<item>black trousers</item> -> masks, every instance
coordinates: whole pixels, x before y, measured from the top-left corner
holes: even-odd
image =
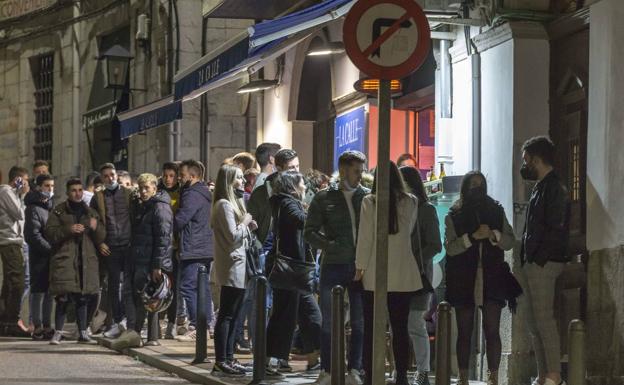
[[[320,309],[316,300],[312,294],[302,295],[295,291],[278,289],[273,289],[273,306],[267,329],[267,357],[274,357],[279,359],[288,360],[292,344],[295,327],[299,324],[305,350],[309,352],[320,349],[321,319]]]
[[[215,357],[217,362],[224,362],[234,360],[234,348],[236,333],[236,322],[241,310],[245,293],[245,289],[226,286],[221,286],[220,306],[214,332],[215,346]]]
[[[415,295],[411,292],[389,292],[387,295],[387,305],[392,331],[393,353],[394,353],[396,369],[396,385],[407,385],[407,374],[409,363],[409,345],[408,322],[411,298]],[[372,366],[374,314],[374,292],[370,291],[364,291],[363,302],[364,324],[364,340],[363,359],[365,374],[365,385],[372,385]]]

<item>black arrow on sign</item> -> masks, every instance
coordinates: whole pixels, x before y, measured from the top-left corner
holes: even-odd
[[[399,19],[384,18],[377,18],[373,23],[372,37],[372,41],[375,42],[381,35],[381,29],[385,27],[390,27],[394,25]],[[410,28],[412,24],[410,20],[405,20],[399,24],[400,28]],[[378,47],[372,54],[371,56],[375,56],[380,57],[380,51],[381,47]]]

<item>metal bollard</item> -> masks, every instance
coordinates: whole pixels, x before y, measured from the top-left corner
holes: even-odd
[[[344,289],[340,286],[335,286],[332,290],[332,314],[331,319],[332,323],[331,338],[331,385],[345,385],[345,361],[344,330]]]
[[[435,357],[436,361],[436,385],[450,385],[451,369],[451,305],[447,302],[442,302],[438,305],[437,314],[436,345]]]
[[[148,341],[150,341],[157,342],[160,337],[159,313],[149,313],[147,314],[148,320]]]
[[[253,343],[253,378],[249,385],[265,385],[269,383],[265,382],[266,370],[266,363],[267,359],[266,354],[266,305],[267,279],[263,276],[259,276],[255,278],[256,282],[256,310],[257,308],[255,331],[255,337]]]
[[[585,348],[585,325],[583,321],[578,319],[570,321],[568,332],[569,349],[568,374],[567,384],[571,385],[585,385],[586,381],[586,371]]]
[[[197,336],[196,341],[195,358],[192,363],[197,364],[205,362],[207,357],[207,327],[208,329],[206,309],[208,298],[207,299],[208,283],[208,270],[205,265],[201,265],[198,270],[198,280],[197,286],[198,290],[197,297],[197,315],[196,330]]]

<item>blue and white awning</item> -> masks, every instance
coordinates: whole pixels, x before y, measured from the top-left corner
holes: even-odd
[[[189,100],[199,96],[204,93],[240,78],[245,75],[254,73],[269,62],[290,49],[326,24],[345,15],[356,0],[328,0],[319,4],[279,18],[254,25],[244,32],[203,57],[186,69],[178,73],[174,78],[175,85],[174,100]]]
[[[120,134],[122,140],[132,135],[144,132],[152,128],[173,122],[175,120],[182,119],[182,102],[174,100],[172,96],[171,96],[149,103],[137,108],[118,114],[118,118],[120,122]]]

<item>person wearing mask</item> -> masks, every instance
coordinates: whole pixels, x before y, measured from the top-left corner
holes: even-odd
[[[257,148],[255,152],[255,157],[258,164],[260,168],[260,173],[256,179],[253,189],[254,190],[264,184],[267,177],[272,174],[276,171],[275,162],[275,155],[281,148],[280,144],[274,143],[261,143]]]
[[[129,246],[131,238],[130,208],[132,199],[135,199],[134,191],[119,184],[116,170],[114,164],[106,163],[100,167],[100,172],[105,188],[101,191],[96,192],[90,203],[90,207],[96,211],[103,222],[106,233],[106,241],[98,245],[100,253],[103,257],[107,272],[108,283],[107,287],[108,301],[111,311],[107,312],[111,314],[112,324],[104,334],[106,338],[117,338],[125,328],[123,323],[124,317],[124,309],[121,288],[123,269],[126,260],[129,256]]]
[[[263,185],[254,189],[247,203],[247,209],[259,226],[256,232],[257,240],[260,245],[256,245],[261,249],[259,261],[260,269],[263,270],[267,255],[272,248],[272,238],[271,229],[272,217],[271,208],[269,200],[273,193],[272,183],[278,173],[274,172],[266,178]],[[299,161],[298,154],[293,149],[282,149],[276,152],[273,158],[273,168],[277,171],[299,171]],[[255,311],[252,303],[255,297],[255,286],[252,284],[247,292],[242,314],[249,314],[249,325],[255,325]],[[277,366],[287,371],[293,370],[287,364],[284,360],[283,362],[278,362]],[[238,330],[242,332],[242,325],[245,320],[240,318]],[[268,294],[267,307],[271,308],[270,294]],[[252,341],[253,339],[253,329],[252,331]]]
[[[301,328],[304,344],[310,352],[317,352],[320,347],[321,319],[320,309],[313,293],[301,294],[297,291],[273,288],[273,306],[267,329],[267,357],[274,357],[287,364],[298,318],[305,327]],[[298,261],[308,261],[312,258],[312,251],[302,235],[307,215],[303,205],[306,189],[305,181],[303,175],[295,171],[285,171],[278,174],[273,183],[274,193],[270,200],[272,209],[274,228],[274,235],[280,240],[273,246],[275,250],[270,254],[275,255],[278,251],[283,255]],[[316,362],[316,355],[312,353],[308,355],[308,371]],[[267,270],[271,270],[270,265]]]
[[[417,225],[412,234],[412,249],[419,266],[420,271],[425,273],[428,280],[432,283],[433,273],[433,257],[442,250],[442,245],[438,217],[434,206],[429,202],[420,173],[414,167],[404,166],[400,170],[409,190],[418,200],[418,208]],[[419,292],[411,300],[408,324],[408,330],[416,360],[417,371],[413,383],[415,385],[429,385],[428,373],[430,372],[430,344],[425,317],[430,307],[431,293],[423,293]]]
[[[528,139],[522,147],[523,164],[521,170],[521,177],[528,181],[537,182],[533,188],[529,201],[526,217],[526,223],[522,240],[521,257],[522,266],[518,275],[526,296],[522,310],[533,344],[538,372],[534,385],[561,385],[566,383],[561,378],[560,341],[553,304],[555,300],[556,283],[569,259],[567,251],[569,232],[570,204],[568,192],[560,180],[553,166],[555,159],[555,146],[549,138],[541,136]]]
[[[50,175],[50,170],[49,172],[50,167],[48,162],[44,160],[35,160],[32,167],[32,174],[30,174],[29,182],[31,191],[36,190],[36,186],[35,182],[37,176],[42,175]]]
[[[417,261],[412,248],[412,235],[417,225],[418,199],[410,194],[396,165],[390,161],[388,243],[388,270],[387,305],[392,334],[392,345],[396,368],[395,385],[408,385],[409,347],[408,320],[411,301],[417,291],[423,287]],[[372,385],[372,357],[374,326],[374,293],[375,289],[376,253],[375,237],[376,231],[376,183],[374,183],[371,195],[366,196],[362,201],[357,242],[356,266],[355,281],[361,281],[364,288],[364,355],[365,385]]]
[[[207,318],[207,325],[197,325],[197,300],[198,284],[197,279],[199,267],[203,265],[207,267],[209,273],[213,257],[213,231],[210,226],[212,194],[202,179],[204,168],[200,162],[193,160],[187,160],[181,163],[179,170],[182,186],[179,207],[176,211],[174,218],[174,227],[179,239],[179,248],[180,290],[187,307],[189,319],[188,331],[184,334],[177,337],[178,341],[194,342],[196,338],[196,327],[208,328],[212,320],[212,309],[210,289],[208,284],[206,296],[208,299],[205,311]]]
[[[98,172],[93,171],[88,174],[85,180],[85,189],[83,192],[83,201],[88,205],[90,205],[90,202],[95,193],[96,189],[96,181],[100,176]]]
[[[165,333],[165,339],[174,339],[173,333],[177,326],[176,334],[181,335],[187,333],[187,327],[186,308],[181,296],[178,283],[180,279],[179,272],[179,265],[177,237],[174,235],[172,242],[173,251],[172,260],[172,266],[173,268],[172,275],[174,279],[172,280],[174,296],[173,301],[167,310],[167,319],[168,321]],[[174,215],[179,207],[180,195],[179,172],[179,165],[174,162],[165,162],[162,167],[160,180],[159,181],[158,190],[168,194],[172,211]]]
[[[339,156],[339,183],[330,185],[328,189],[321,191],[315,195],[310,204],[304,231],[305,240],[314,248],[322,250],[320,273],[320,303],[322,318],[321,349],[321,372],[316,384],[329,384],[331,368],[331,312],[332,288],[338,284],[347,289],[349,295],[351,334],[346,385],[361,384],[363,338],[362,287],[353,281],[356,268],[355,264],[357,235],[359,225],[361,204],[363,199],[370,191],[360,184],[366,161],[365,155],[357,151],[346,151]]]
[[[25,286],[25,271],[24,264],[25,260],[23,230],[25,217],[24,213],[25,209],[24,199],[30,190],[28,170],[18,166],[13,166],[9,172],[9,185],[0,185],[0,256],[2,263],[3,281],[0,299],[0,335],[11,336],[28,336],[29,334],[19,327],[21,304]]]
[[[172,245],[173,215],[169,196],[166,192],[158,190],[158,180],[155,175],[147,173],[138,176],[139,192],[139,200],[135,202],[132,221],[133,235],[131,246],[131,256],[126,261],[124,287],[125,308],[127,317],[127,329],[110,345],[117,350],[141,347],[142,341],[140,334],[147,315],[141,295],[148,281],[161,282],[164,274],[170,274],[172,270],[171,254],[173,250]],[[158,335],[148,334],[147,346],[158,346]],[[151,313],[149,320],[150,325],[158,320],[158,313]],[[151,325],[148,330],[152,330]]]
[[[244,192],[244,177],[241,169],[232,165],[223,165],[219,170],[215,186],[213,209],[211,223],[214,233],[214,278],[217,285],[221,286],[220,301],[220,306],[215,327],[215,353],[216,361],[212,370],[213,375],[230,376],[244,376],[248,369],[234,360],[234,346],[236,334],[236,321],[241,310],[245,294],[246,276],[246,247],[253,247],[250,243],[250,231],[256,230],[257,226],[251,215],[246,212],[242,199]]]
[[[418,169],[418,163],[417,159],[411,154],[409,153],[406,153],[402,154],[398,157],[397,162],[398,167],[411,167],[415,169]]]
[[[49,340],[55,333],[51,326],[51,318],[53,299],[48,292],[50,259],[52,252],[52,247],[45,237],[44,232],[50,211],[54,208],[54,178],[48,174],[43,174],[36,177],[36,190],[31,191],[25,198],[26,209],[25,216],[24,236],[29,248],[29,257],[31,284],[30,289],[30,309],[34,330],[32,336],[34,340]]]
[[[57,346],[61,342],[67,307],[71,301],[75,306],[79,334],[78,343],[96,343],[89,336],[87,332],[88,314],[87,304],[90,296],[98,293],[100,287],[99,278],[98,246],[102,244],[105,240],[106,233],[97,211],[88,207],[82,200],[83,188],[81,180],[77,178],[72,178],[66,183],[67,195],[67,200],[55,207],[49,217],[45,230],[45,235],[55,251],[50,259],[50,276],[49,291],[56,299],[55,326],[56,330],[49,343]]]
[[[458,331],[456,346],[459,374],[458,385],[468,385],[468,380],[471,344],[476,308],[480,308],[482,313],[488,368],[487,385],[496,385],[498,381],[498,370],[501,358],[500,319],[502,310],[508,303],[512,310],[515,309],[515,299],[519,294],[510,290],[517,283],[511,274],[509,267],[504,260],[504,252],[513,248],[515,241],[513,230],[509,224],[503,208],[499,203],[487,195],[487,185],[485,177],[478,170],[466,174],[462,180],[460,191],[460,198],[451,208],[445,219],[445,248],[447,252],[446,273],[446,300],[454,307]]]

